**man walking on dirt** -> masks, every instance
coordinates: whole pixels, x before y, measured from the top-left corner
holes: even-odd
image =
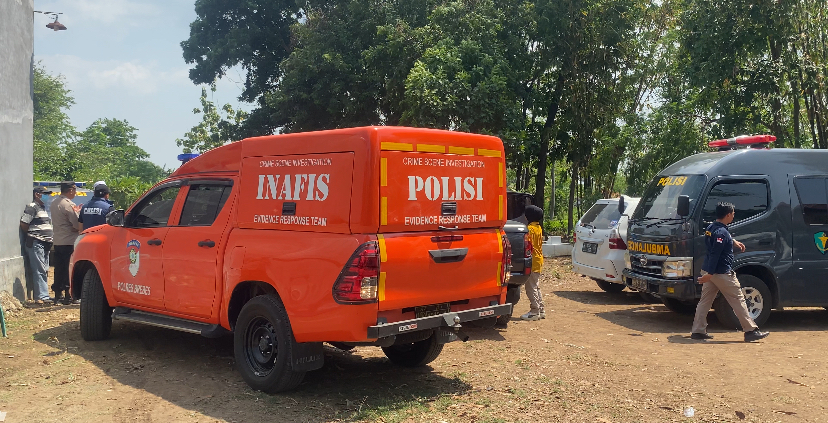
[[[739,320],[743,330],[745,343],[755,341],[768,337],[769,333],[760,331],[749,315],[740,284],[732,268],[734,261],[733,246],[738,247],[742,253],[746,250],[744,244],[732,238],[726,226],[734,220],[735,212],[734,204],[722,202],[716,206],[716,216],[717,220],[707,227],[705,233],[705,241],[707,252],[702,269],[702,275],[698,280],[703,286],[701,298],[697,307],[690,339],[701,340],[714,338],[706,332],[707,324],[707,315],[718,293],[721,292],[733,310]]]

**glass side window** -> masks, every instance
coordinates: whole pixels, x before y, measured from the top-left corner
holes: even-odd
[[[618,203],[595,203],[584,215],[580,221],[582,226],[590,226],[597,229],[609,229],[614,227],[620,218],[621,214],[618,210]]]
[[[199,184],[197,185],[191,185],[184,204],[179,225],[182,226],[211,226],[221,211],[232,190],[232,186],[228,185]]]
[[[127,222],[129,227],[160,227],[167,226],[172,209],[180,187],[168,187],[156,191],[143,200],[129,215]]]
[[[769,203],[767,186],[765,182],[753,181],[748,182],[732,182],[720,183],[714,186],[709,193],[703,209],[701,231],[703,231],[711,223],[716,220],[716,214],[715,212],[717,204],[721,202],[728,202],[733,204],[735,209],[735,216],[732,223],[734,224],[764,213],[768,208]]]
[[[799,177],[795,179],[795,185],[799,198],[805,223],[809,225],[828,225],[828,186],[828,178],[824,177],[811,178],[805,178]]]

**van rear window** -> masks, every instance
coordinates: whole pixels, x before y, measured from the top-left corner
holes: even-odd
[[[799,197],[805,224],[814,225],[824,225],[828,224],[828,178],[822,177],[814,177],[805,178],[799,177],[795,179],[796,189]]]
[[[606,229],[613,228],[617,223],[621,215],[618,209],[618,203],[595,203],[584,215],[581,219],[581,223],[584,227],[588,225],[598,229]]]

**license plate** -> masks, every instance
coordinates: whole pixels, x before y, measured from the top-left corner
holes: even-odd
[[[597,253],[598,245],[597,243],[585,242],[583,242],[582,249],[582,251],[588,253],[592,254],[596,254]]]
[[[425,306],[421,306],[415,307],[415,314],[416,318],[428,317],[442,314],[450,312],[450,303],[442,303],[440,304],[436,304]]]
[[[646,281],[642,279],[637,278],[633,278],[632,281],[632,286],[633,288],[641,291],[645,291],[648,289],[648,285]]]

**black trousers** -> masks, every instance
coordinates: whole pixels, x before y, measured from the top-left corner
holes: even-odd
[[[69,273],[69,267],[70,259],[74,249],[73,245],[55,245],[54,264],[54,281],[52,288],[57,297],[61,297],[64,290],[68,294],[70,286]]]

